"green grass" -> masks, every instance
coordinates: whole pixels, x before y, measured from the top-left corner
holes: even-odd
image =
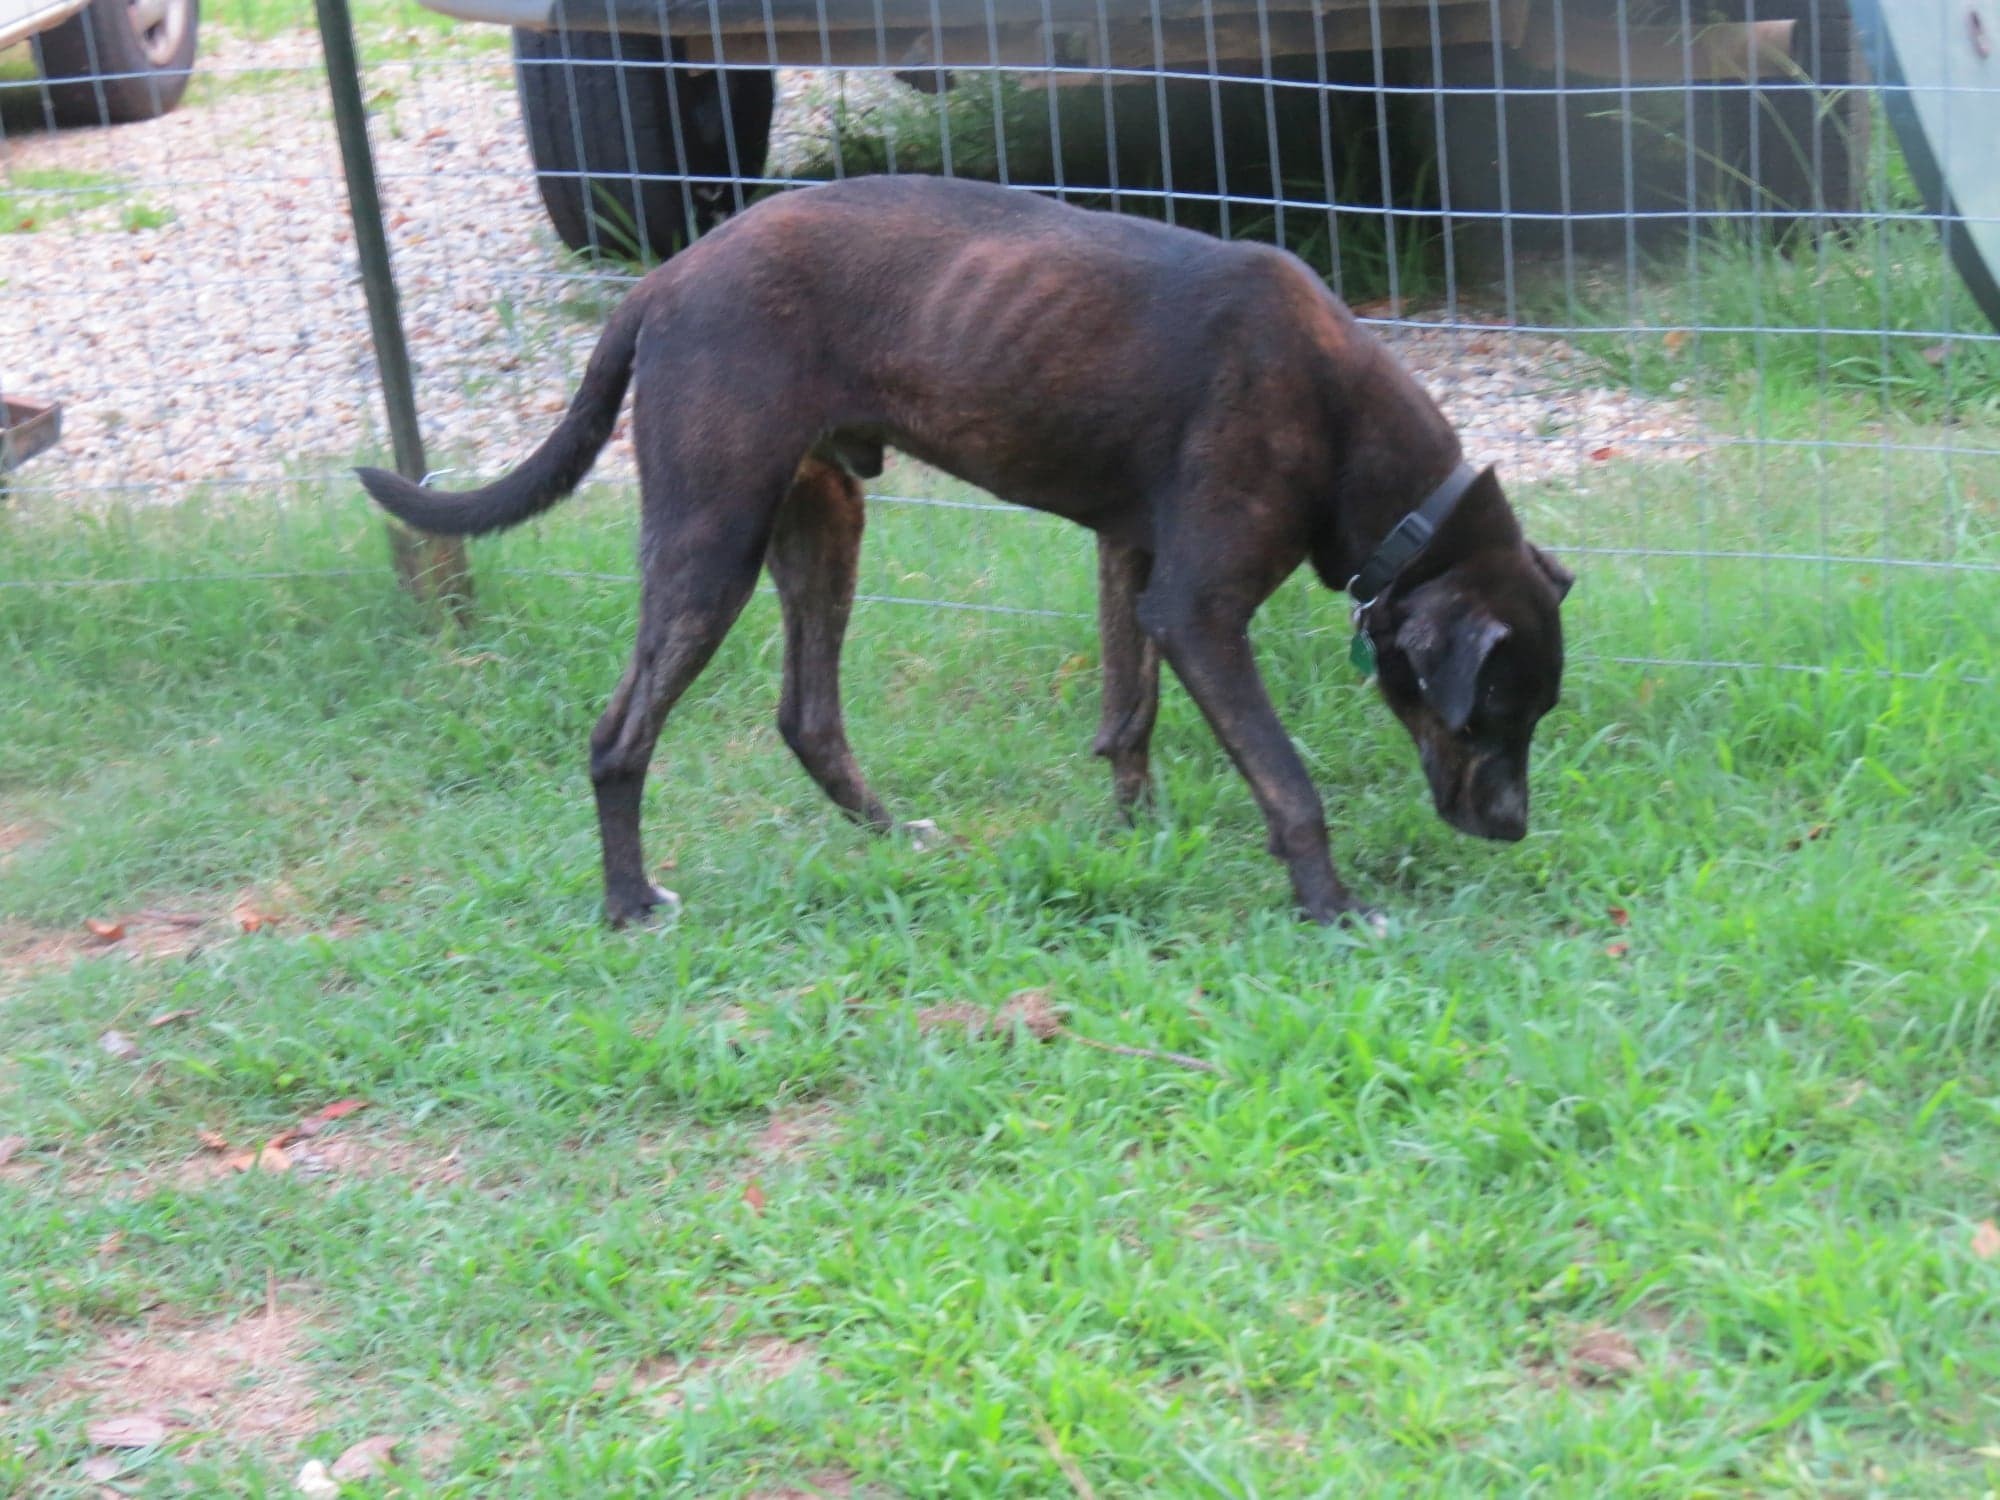
[[[1535,298],[1537,316],[1584,329],[1576,343],[1599,358],[1601,370],[1646,392],[1720,394],[1740,402],[1745,391],[1767,431],[1799,433],[1826,421],[1891,411],[1945,420],[2000,418],[2000,343],[1950,264],[1934,225],[1909,219],[1886,221],[1812,245],[1777,246],[1746,234],[1712,234],[1659,259],[1629,286],[1621,272],[1601,265],[1583,267],[1571,303],[1551,289]]]
[[[1584,264],[1541,279],[1527,294],[1532,317],[1583,331],[1575,342],[1598,358],[1600,371],[1646,392],[1724,397],[1747,429],[1803,436],[1892,413],[1950,422],[2000,418],[2000,341],[1964,286],[1912,178],[1887,119],[1876,109],[1863,207],[1878,218],[1847,221],[1816,237],[1800,228],[1781,240],[1725,219],[1677,248],[1652,254],[1635,277],[1606,263]]]
[[[160,229],[173,222],[176,216],[174,210],[140,202],[127,205],[121,212],[120,226],[130,234]]]
[[[267,38],[293,29],[310,28],[315,24],[312,5],[301,6],[296,0],[212,0],[201,9],[204,24],[219,25],[255,38]],[[478,29],[419,4],[417,0],[352,0],[350,8],[356,27],[411,29],[439,34]]]
[[[1987,576],[1603,558],[1578,549],[1622,540],[1881,544],[1884,491],[1915,508],[1938,477],[1911,458],[1770,453],[1758,493],[1674,471],[1522,496],[1537,532],[1574,550],[1571,679],[1537,749],[1535,833],[1513,848],[1467,843],[1432,818],[1402,733],[1347,670],[1341,602],[1288,585],[1258,629],[1273,690],[1329,795],[1342,867],[1399,925],[1380,941],[1295,924],[1246,792],[1179,691],[1169,687],[1158,744],[1163,814],[1127,830],[1092,757],[1095,643],[1087,620],[864,605],[845,682],[857,751],[890,804],[966,840],[930,855],[847,828],[775,736],[776,612],[761,595],[668,726],[647,813],[650,848],[688,908],[662,933],[602,929],[583,738],[621,663],[632,617],[630,496],[604,491],[478,553],[480,620],[462,636],[429,636],[392,588],[377,523],[345,488],[266,510],[5,518],[8,579],[181,578],[137,587],[0,588],[0,824],[28,832],[0,865],[0,913],[49,931],[143,908],[214,909],[238,889],[289,890],[279,927],[156,964],[97,958],[14,978],[0,1013],[0,1132],[29,1139],[0,1185],[0,1491],[86,1494],[82,1403],[51,1403],[51,1381],[115,1329],[256,1315],[271,1288],[310,1317],[303,1364],[320,1403],[303,1446],[212,1438],[191,1454],[137,1455],[134,1494],[284,1494],[299,1464],[374,1432],[453,1434],[406,1495],[751,1494],[836,1471],[870,1495],[1067,1495],[1040,1423],[1100,1495],[1961,1495],[1991,1487],[2000,1267],[1971,1248],[2000,1181],[1996,1041],[2000,718],[1962,675],[1994,672],[2000,600]],[[875,509],[865,590],[1086,612],[1091,576],[1083,537],[1026,515]],[[348,1095],[374,1105],[337,1129],[433,1161],[457,1147],[465,1180],[259,1174],[176,1187],[201,1127],[243,1142]],[[1200,1057],[1216,1074],[1058,1041],[965,1041],[919,1027],[920,1007],[1047,988],[1081,1039]],[[650,1406],[628,1378],[642,1360],[739,1350],[774,1337],[804,1357],[773,1383],[722,1375],[677,1407]],[[1960,475],[1959,559],[2000,557],[1991,470]],[[1633,668],[1609,659],[1703,650],[1839,666],[1834,673]],[[1616,1329],[1642,1363],[1604,1381],[1569,1365],[1589,1330]],[[820,1121],[789,1155],[756,1144],[773,1110]],[[110,1025],[139,1038],[137,1062],[99,1050]]]
[[[29,233],[119,199],[126,190],[120,179],[101,173],[62,168],[18,169],[0,180],[0,235]]]

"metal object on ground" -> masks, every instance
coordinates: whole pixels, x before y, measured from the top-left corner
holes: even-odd
[[[18,467],[32,457],[55,445],[61,435],[61,408],[58,402],[41,402],[10,396],[0,402],[0,474]]]
[[[428,469],[416,411],[413,381],[386,239],[351,19],[346,0],[317,0],[316,8],[337,135],[348,192],[350,214],[397,468],[404,476],[420,482]],[[443,602],[462,618],[469,610],[473,583],[462,539],[422,536],[391,522],[390,536],[397,574],[419,600]]]
[[[1886,111],[1917,185],[1938,222],[1955,265],[1982,311],[2000,329],[2000,102],[2000,4],[1993,0],[1939,0],[1932,4],[1857,0],[1855,10]]]

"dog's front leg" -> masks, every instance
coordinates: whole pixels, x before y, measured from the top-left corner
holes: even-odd
[[[1299,908],[1312,920],[1325,924],[1368,911],[1351,897],[1332,867],[1322,803],[1261,682],[1247,632],[1247,613],[1233,606],[1204,608],[1198,603],[1149,598],[1142,602],[1141,618],[1251,788],[1268,826],[1270,852],[1287,864]]]
[[[1152,799],[1148,749],[1158,709],[1160,651],[1140,627],[1136,606],[1150,571],[1151,555],[1102,537],[1098,538],[1099,618],[1102,664],[1102,707],[1093,752],[1111,761],[1116,805],[1128,817]]]

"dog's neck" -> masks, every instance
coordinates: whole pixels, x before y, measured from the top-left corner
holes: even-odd
[[[1399,452],[1392,463],[1349,467],[1336,493],[1328,498],[1328,521],[1312,551],[1312,566],[1329,589],[1343,590],[1403,518],[1417,510],[1462,461],[1455,439],[1424,462],[1409,462]],[[1392,586],[1404,591],[1438,576],[1471,555],[1495,547],[1519,546],[1523,535],[1517,518],[1492,474],[1480,474],[1426,545],[1397,575]]]
[[[1476,479],[1424,549],[1401,571],[1389,587],[1405,592],[1443,574],[1467,558],[1492,549],[1519,547],[1524,537],[1516,515],[1493,475],[1487,471]]]

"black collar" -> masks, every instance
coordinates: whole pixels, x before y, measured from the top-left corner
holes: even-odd
[[[1421,502],[1420,506],[1400,520],[1346,586],[1357,603],[1357,615],[1367,609],[1430,543],[1437,531],[1442,528],[1481,472],[1463,462]]]

